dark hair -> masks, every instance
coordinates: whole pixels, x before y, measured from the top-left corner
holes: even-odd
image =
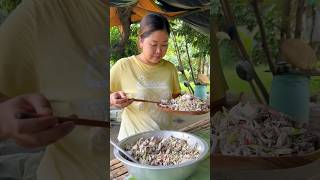
[[[170,26],[168,21],[166,17],[160,14],[152,13],[150,13],[143,18],[140,23],[140,29],[138,32],[139,37],[142,39],[147,37],[152,33],[155,31],[160,30],[165,30],[170,36]]]

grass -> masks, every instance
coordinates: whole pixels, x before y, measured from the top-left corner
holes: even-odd
[[[224,72],[229,88],[230,91],[233,92],[238,93],[242,92],[247,93],[252,93],[252,91],[248,82],[241,80],[236,73],[235,68],[229,67],[224,67]],[[269,72],[264,72],[269,69],[268,68],[267,66],[257,66],[259,67],[255,67],[255,69],[259,77],[265,86],[268,92],[270,92],[271,85],[272,79],[272,74]],[[310,93],[313,94],[318,93],[320,90],[320,78],[319,76],[315,76],[311,78],[310,83]]]
[[[225,67],[224,70],[224,74],[230,91],[237,93],[243,92],[246,93],[252,93],[252,91],[248,82],[240,79],[237,74],[235,70],[235,68],[227,67]],[[265,86],[268,92],[270,89],[271,85],[272,77],[271,73],[267,72],[263,72],[268,69],[267,68],[266,66],[258,66],[260,67],[256,67],[255,69],[259,77]]]
[[[252,94],[252,91],[250,86],[249,83],[239,78],[234,68],[227,66],[229,67],[224,67],[224,74],[229,87],[230,91],[238,94],[238,93],[242,92],[250,94]],[[272,74],[269,72],[264,72],[269,69],[268,68],[267,66],[261,66],[255,67],[255,69],[259,77],[265,86],[268,92],[270,92],[271,85],[272,79]],[[311,95],[315,94],[320,92],[320,76],[312,76],[310,80],[310,91]],[[183,82],[180,82],[180,86],[182,91],[188,92],[188,88],[183,85]],[[211,91],[210,90],[210,85],[208,85],[207,88],[207,92]],[[193,89],[195,88],[194,83],[190,83]]]

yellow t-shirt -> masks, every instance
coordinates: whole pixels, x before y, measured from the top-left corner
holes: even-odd
[[[128,94],[129,97],[148,100],[159,101],[162,99],[172,99],[172,94],[176,94],[180,93],[180,87],[179,85],[177,71],[173,64],[168,61],[161,60],[159,64],[153,66],[145,64],[136,58],[136,56],[132,56],[127,58],[123,58],[117,61],[110,71],[110,91],[115,92],[121,90]],[[122,120],[118,137],[119,141],[131,135],[146,131],[164,129],[168,127],[170,122],[171,117],[166,113],[159,110],[154,103],[134,102],[124,109],[122,115]]]
[[[104,120],[106,105],[105,97],[106,81],[105,65],[107,16],[106,4],[99,0],[23,0],[0,27],[0,92],[7,95],[12,96],[35,92],[40,92],[48,98],[56,115],[61,116],[67,116],[75,114],[79,117]],[[109,155],[106,142],[107,134],[106,129],[77,126],[70,134],[57,142],[47,147],[37,172],[38,180],[68,180],[72,179],[83,180],[103,180],[107,179],[106,175],[107,159]]]

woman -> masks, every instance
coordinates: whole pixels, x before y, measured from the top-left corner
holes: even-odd
[[[140,23],[139,38],[138,42],[141,52],[140,54],[118,60],[116,64],[112,68],[110,74],[110,89],[112,93],[110,95],[110,101],[111,105],[124,108],[122,115],[122,121],[118,137],[119,141],[131,135],[146,131],[163,129],[168,128],[170,121],[169,114],[159,111],[155,104],[142,102],[134,102],[128,98],[136,98],[148,100],[159,101],[162,99],[169,99],[177,97],[180,93],[177,71],[173,64],[167,61],[162,59],[165,55],[168,47],[168,40],[170,33],[170,27],[167,19],[161,15],[152,13],[144,17]]]
[[[7,120],[13,123],[12,128],[19,127],[24,130],[9,133],[4,132],[4,139],[11,135],[16,141],[19,137],[19,144],[28,147],[40,147],[47,145],[44,152],[39,153],[40,158],[36,163],[33,157],[24,162],[25,157],[19,154],[15,154],[14,159],[10,158],[9,165],[0,161],[0,167],[6,167],[6,173],[0,173],[0,179],[68,180],[72,179],[83,180],[107,180],[106,172],[108,153],[105,141],[107,134],[106,129],[74,125],[70,122],[56,125],[56,116],[75,118],[75,117],[101,120],[105,119],[104,115],[105,109],[105,73],[104,69],[105,59],[105,53],[102,49],[106,43],[105,35],[107,12],[107,3],[99,0],[79,0],[57,1],[35,0],[23,0],[18,6],[1,25],[0,32],[0,93],[10,98],[19,98],[10,100],[1,105],[6,111]],[[50,106],[45,113],[28,104],[25,99],[25,94],[42,94],[41,98],[32,99],[33,103],[48,102]],[[16,112],[37,113],[45,117],[19,120],[13,117]],[[31,169],[28,162],[34,162]],[[24,100],[21,104],[20,95]],[[27,101],[31,98],[27,95]],[[48,131],[56,133],[44,133]],[[20,109],[20,105],[25,108]]]

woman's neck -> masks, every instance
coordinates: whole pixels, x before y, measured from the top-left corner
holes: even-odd
[[[158,64],[159,63],[156,64],[148,62],[144,57],[143,54],[140,54],[136,56],[138,60],[145,64],[152,66],[154,66]]]

